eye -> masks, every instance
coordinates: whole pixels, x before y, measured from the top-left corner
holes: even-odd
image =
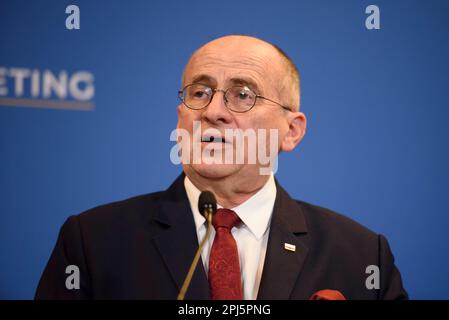
[[[205,96],[203,95],[207,94],[202,90],[198,90],[194,92],[193,93],[193,97],[197,98],[201,98]]]
[[[252,101],[254,98],[254,93],[247,87],[237,87],[234,94],[234,97],[240,101]]]
[[[191,88],[190,92],[189,93],[189,97],[192,99],[200,100],[209,99],[209,98],[211,94],[211,89],[209,88]]]
[[[242,90],[242,91],[239,92],[238,96],[239,100],[246,100],[250,98],[250,96],[248,92]]]

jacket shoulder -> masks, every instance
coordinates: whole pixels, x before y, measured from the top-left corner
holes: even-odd
[[[97,206],[80,213],[69,218],[77,220],[81,226],[97,229],[101,229],[115,227],[122,229],[128,225],[142,222],[144,220],[148,221],[156,211],[155,209],[159,200],[164,192],[160,191],[135,196],[125,199]]]
[[[323,207],[296,200],[301,209],[307,224],[309,252],[316,253],[308,255],[309,274],[315,274],[317,267],[322,271],[321,275],[329,276],[333,274],[332,286],[341,288],[347,298],[368,299],[407,299],[407,294],[403,287],[400,274],[394,263],[394,257],[389,246],[388,242],[384,236],[373,231],[344,215]],[[370,271],[366,268],[377,266],[380,273],[380,290],[366,290],[366,281]]]
[[[326,238],[349,242],[354,241],[354,245],[366,244],[366,242],[377,245],[380,235],[373,231],[350,218],[342,214],[324,207],[312,204],[304,201],[296,200],[296,201],[301,208],[306,220],[307,226],[309,230],[312,234],[319,234],[321,238]]]

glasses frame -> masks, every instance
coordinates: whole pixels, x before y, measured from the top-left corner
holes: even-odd
[[[256,104],[258,98],[269,101],[279,106],[288,111],[293,111],[290,107],[283,105],[273,100],[257,94],[250,88],[247,86],[239,86],[241,85],[232,86],[224,90],[222,89],[215,89],[205,84],[201,83],[193,83],[186,85],[183,89],[178,91],[178,96],[183,104],[188,108],[192,110],[201,110],[207,107],[211,103],[216,92],[223,92],[223,99],[227,108],[231,111],[238,113],[245,113],[251,110]],[[249,109],[245,111],[237,111],[230,108],[227,103],[226,95],[229,90],[236,87],[247,88],[253,93],[255,97],[253,105]],[[194,85],[201,85],[206,87],[212,90],[212,93],[209,99],[209,102],[204,106],[200,108],[193,108],[186,103],[184,97],[184,93],[187,88]]]

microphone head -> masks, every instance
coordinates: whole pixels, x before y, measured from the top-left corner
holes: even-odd
[[[207,208],[212,208],[212,214],[214,214],[217,210],[217,204],[216,199],[213,193],[209,191],[202,191],[200,195],[198,203],[198,208],[200,213],[204,216],[205,216],[205,212]]]

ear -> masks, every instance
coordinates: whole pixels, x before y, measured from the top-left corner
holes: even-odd
[[[306,130],[307,122],[306,116],[301,112],[292,112],[288,115],[289,129],[281,143],[281,150],[288,152],[293,150],[299,143],[303,138],[305,134]]]
[[[176,128],[179,129],[180,127],[180,120],[182,116],[182,111],[183,113],[182,109],[183,107],[182,103],[179,103],[177,107],[177,124]]]

